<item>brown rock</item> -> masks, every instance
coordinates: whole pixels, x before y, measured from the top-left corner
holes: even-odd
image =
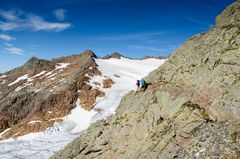
[[[99,97],[103,97],[105,95],[104,92],[102,92],[97,89],[92,89],[94,90],[82,90],[80,93],[80,99],[81,103],[80,103],[82,108],[83,108],[89,111],[93,108],[96,101],[96,98]]]
[[[120,75],[114,74],[114,77],[119,78],[120,78]]]
[[[115,82],[110,78],[103,80],[103,88],[110,88]]]

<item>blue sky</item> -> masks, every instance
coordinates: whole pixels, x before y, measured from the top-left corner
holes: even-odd
[[[4,72],[25,63],[30,57],[35,56],[45,59],[51,59],[56,57],[77,54],[87,49],[93,50],[99,57],[114,52],[118,52],[126,56],[133,57],[141,57],[147,55],[159,56],[164,55],[168,55],[189,38],[193,35],[207,30],[214,25],[215,17],[227,6],[236,0],[197,0],[171,0],[91,0],[31,0],[0,0],[0,72]]]

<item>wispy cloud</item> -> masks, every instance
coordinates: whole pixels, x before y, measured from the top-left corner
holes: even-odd
[[[8,31],[13,30],[19,27],[17,24],[18,23],[10,22],[6,22],[0,21],[0,30],[4,31]]]
[[[66,23],[56,23],[48,22],[44,21],[42,17],[41,17],[33,14],[28,16],[28,23],[29,21],[28,25],[29,25],[28,27],[35,31],[45,30],[50,31],[54,31],[59,32],[57,31],[62,31],[72,26],[70,25],[72,24]]]
[[[4,48],[3,54],[4,53],[12,54],[19,55],[24,55],[24,50],[20,48],[16,47],[9,43],[3,43],[8,47]]]
[[[63,9],[55,9],[57,10],[53,11],[53,14],[58,20],[63,21],[64,20],[66,16],[67,10]]]
[[[109,36],[99,37],[96,39],[103,40],[149,40],[153,38],[154,36],[158,36],[164,33],[162,32],[148,32],[150,33],[145,33],[131,34],[119,35]]]
[[[1,16],[5,19],[9,21],[17,20],[18,18],[16,11],[12,10],[8,11],[0,10],[0,16]]]
[[[206,26],[212,25],[211,24],[200,20],[195,18],[188,18],[188,20],[194,23]]]
[[[138,45],[130,45],[129,47],[134,49],[137,50],[143,50],[157,52],[164,52],[169,51],[164,49],[163,49],[152,46],[148,46]]]
[[[35,15],[37,14],[26,13],[22,11],[6,11],[0,10],[0,16],[5,19],[4,21],[0,21],[0,30],[4,31],[19,30],[24,30],[43,31],[52,31],[57,32],[65,30],[71,27],[71,24],[69,23],[47,22],[49,21],[44,20],[41,16]]]
[[[0,34],[0,39],[7,41],[15,40],[15,38],[9,35],[5,34]]]

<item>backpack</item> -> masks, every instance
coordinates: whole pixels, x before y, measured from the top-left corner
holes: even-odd
[[[141,85],[144,86],[146,82],[145,81],[143,78],[141,81]]]

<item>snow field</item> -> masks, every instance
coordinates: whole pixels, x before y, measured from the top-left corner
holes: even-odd
[[[36,133],[32,133],[18,138],[5,140],[0,142],[0,158],[9,159],[15,158],[30,159],[46,159],[52,155],[57,151],[61,149],[67,144],[79,136],[83,131],[87,129],[90,124],[96,121],[104,118],[109,115],[114,114],[116,109],[120,102],[122,97],[128,92],[132,90],[136,90],[136,80],[142,78],[152,71],[157,68],[164,63],[165,60],[154,59],[136,60],[129,59],[125,58],[117,59],[112,58],[110,59],[94,59],[98,65],[98,69],[102,72],[102,76],[96,76],[92,77],[88,83],[94,87],[92,88],[98,88],[102,91],[105,92],[105,96],[97,99],[95,107],[103,111],[98,112],[91,110],[93,111],[86,111],[80,107],[80,99],[78,99],[76,103],[76,107],[72,110],[70,114],[62,118],[63,122],[59,124],[56,124],[52,127],[47,129],[43,132]],[[111,78],[115,83],[112,87],[107,89],[102,87],[103,79]],[[56,68],[61,69],[67,67],[67,64],[62,64]],[[93,82],[97,82],[101,84],[101,86],[96,86]],[[48,73],[44,72],[45,76],[48,76],[52,73]]]

